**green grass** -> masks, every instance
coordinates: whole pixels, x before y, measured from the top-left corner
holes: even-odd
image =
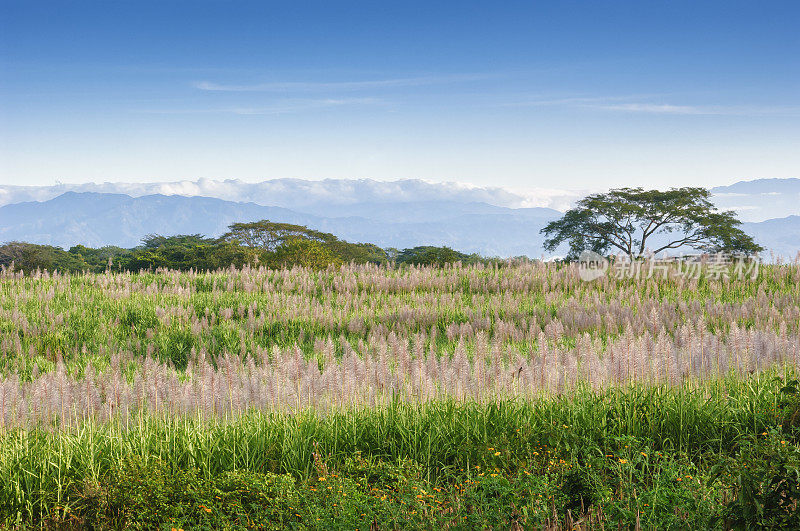
[[[192,529],[196,528],[445,529],[633,528],[660,529],[800,528],[800,394],[794,369],[777,365],[798,363],[800,272],[798,266],[764,266],[758,279],[682,281],[675,279],[605,279],[592,283],[580,282],[574,269],[556,265],[493,268],[399,269],[350,266],[324,271],[272,270],[19,277],[0,275],[0,384],[12,394],[62,362],[71,380],[80,379],[88,367],[107,375],[113,359],[122,359],[121,374],[131,382],[143,369],[145,356],[170,362],[181,379],[191,379],[192,352],[205,352],[213,366],[223,354],[284,362],[296,347],[323,367],[352,347],[365,358],[390,345],[413,357],[429,355],[446,360],[460,347],[470,357],[498,352],[506,364],[516,355],[535,360],[546,345],[557,350],[548,359],[557,371],[566,367],[556,359],[578,349],[596,349],[603,360],[614,344],[636,351],[638,338],[651,348],[645,360],[664,364],[675,351],[683,361],[710,335],[739,372],[722,377],[715,371],[678,373],[670,385],[640,381],[593,391],[584,382],[564,395],[532,388],[519,396],[463,402],[443,399],[417,404],[412,396],[374,408],[277,413],[266,410],[228,418],[164,417],[138,410],[128,422],[90,420],[70,426],[28,424],[18,429],[4,408],[0,439],[0,528]],[[776,344],[781,357],[765,372],[751,371],[750,356],[763,355]],[[27,412],[57,399],[40,390],[22,398]],[[754,334],[735,336],[734,326]],[[390,348],[387,366],[398,363]]]
[[[112,351],[127,350],[143,356],[151,345],[156,356],[182,366],[192,346],[216,356],[226,351],[252,354],[258,349],[289,348],[297,344],[308,357],[313,355],[314,340],[332,338],[340,348],[342,339],[354,345],[376,330],[391,331],[406,342],[416,334],[437,330],[436,353],[452,353],[458,340],[444,337],[447,326],[472,322],[481,317],[488,321],[487,334],[492,339],[500,322],[527,330],[534,319],[539,330],[555,317],[565,324],[560,341],[569,346],[584,332],[605,342],[622,334],[631,320],[647,318],[654,307],[667,316],[673,309],[677,319],[673,325],[663,323],[668,334],[686,323],[702,322],[708,330],[723,336],[734,322],[741,328],[777,331],[783,322],[789,334],[797,334],[800,327],[793,312],[800,297],[800,269],[796,266],[763,266],[757,280],[747,278],[726,284],[703,278],[695,285],[672,279],[607,279],[607,285],[581,282],[563,265],[539,271],[512,267],[493,269],[382,269],[356,268],[340,271],[229,271],[192,274],[180,272],[101,275],[79,275],[43,278],[0,276],[0,332],[7,341],[0,344],[0,373],[29,377],[34,361],[41,370],[51,370],[57,357],[62,357],[70,373],[82,371],[88,362],[99,369],[107,364]],[[251,329],[237,310],[254,306],[264,325]],[[570,324],[576,313],[601,318],[594,324],[579,326]],[[523,354],[536,347],[536,337],[528,337],[512,346]],[[217,319],[191,332],[191,323],[207,314]],[[374,278],[388,282],[405,281],[407,286],[382,290]],[[179,309],[179,315],[159,320],[156,309]],[[607,311],[619,307],[622,313],[608,322]],[[231,319],[219,318],[225,308],[235,310]],[[351,322],[363,322],[363,329],[349,329]],[[405,311],[413,311],[411,318],[403,317]]]
[[[211,422],[196,418],[168,419],[142,417],[127,425],[113,422],[60,430],[36,429],[6,431],[0,437],[0,520],[11,526],[68,526],[164,528],[329,527],[368,529],[376,521],[381,528],[481,527],[508,528],[518,524],[526,528],[592,519],[607,526],[635,526],[637,519],[644,528],[720,528],[747,520],[748,510],[757,511],[759,500],[768,498],[771,479],[779,486],[800,469],[800,448],[791,424],[795,408],[783,386],[793,375],[770,373],[743,379],[732,378],[675,388],[639,386],[600,392],[581,390],[568,396],[486,403],[431,402],[423,405],[394,404],[386,408],[343,411],[323,417],[309,410],[297,415],[253,414],[227,422]],[[798,498],[792,498],[774,515],[757,513],[753,522],[797,522]]]

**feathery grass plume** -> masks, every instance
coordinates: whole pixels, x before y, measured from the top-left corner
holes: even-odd
[[[69,276],[39,272],[29,276],[6,272],[0,273],[0,339],[3,418],[26,424],[102,421],[143,412],[164,415],[202,415],[214,418],[236,417],[250,410],[281,411],[447,398],[484,399],[565,392],[584,382],[595,388],[639,382],[662,382],[676,387],[689,380],[767,370],[775,366],[797,366],[800,353],[800,266],[765,266],[756,278],[691,281],[672,275],[650,279],[619,279],[609,276],[593,283],[581,283],[574,266],[520,264],[491,268],[477,266],[389,268],[348,264],[320,273],[298,268],[273,271],[261,267],[209,272],[106,273]]]

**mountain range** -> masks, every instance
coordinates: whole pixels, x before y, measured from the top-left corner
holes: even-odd
[[[331,233],[349,241],[375,243],[384,247],[404,248],[419,245],[447,245],[465,252],[476,252],[489,256],[543,256],[541,227],[558,217],[580,193],[549,190],[537,195],[514,192],[499,188],[481,188],[451,183],[428,183],[416,180],[387,182],[364,180],[309,181],[288,179],[245,184],[239,181],[198,181],[191,183],[173,183],[60,185],[48,187],[0,186],[0,242],[17,240],[68,247],[73,245],[134,247],[146,234],[190,234],[221,235],[232,222],[266,219],[300,224]],[[764,179],[711,189],[719,207],[736,209],[745,221],[743,229],[776,255],[793,258],[800,248],[800,179]],[[204,196],[197,193],[214,193],[220,197]],[[772,211],[773,219],[760,219]],[[559,209],[532,205],[557,205]]]
[[[761,179],[749,181],[741,181],[731,185],[711,188],[715,203],[720,209],[735,210],[742,221],[755,222],[776,218],[780,218],[800,214],[800,178],[790,179]]]
[[[0,207],[0,241],[19,240],[68,247],[79,243],[90,246],[115,245],[126,247],[136,246],[146,234],[189,234],[222,235],[230,223],[263,219],[300,224],[334,234],[349,241],[375,243],[382,246],[402,248],[423,244],[448,245],[463,251],[502,256],[540,255],[542,238],[537,229],[561,214],[556,210],[544,208],[527,208],[513,209],[476,202],[438,201],[410,201],[402,203],[361,203],[350,205],[347,216],[327,217],[276,207],[204,197],[149,195],[134,198],[126,195],[89,192],[67,192],[55,198],[41,202],[23,202]],[[501,226],[503,235],[497,233]]]
[[[150,195],[174,195],[212,197],[237,202],[250,202],[270,206],[278,206],[325,216],[347,214],[341,208],[360,203],[401,203],[419,201],[435,201],[478,202],[511,208],[532,207],[548,207],[563,211],[583,192],[540,188],[518,191],[497,187],[481,187],[455,182],[434,183],[416,179],[392,181],[379,181],[368,179],[327,179],[318,181],[298,179],[275,179],[252,183],[235,179],[219,180],[201,179],[196,181],[141,183],[99,183],[59,184],[48,186],[0,185],[0,206],[27,201],[46,201],[67,192],[90,192],[123,194],[135,197]]]

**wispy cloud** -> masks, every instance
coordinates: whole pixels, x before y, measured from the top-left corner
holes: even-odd
[[[706,105],[695,105],[677,104],[652,101],[655,96],[618,96],[616,97],[577,97],[538,99],[516,102],[508,105],[513,106],[540,107],[557,107],[578,108],[629,113],[674,115],[742,116],[793,115],[800,114],[800,106]]]
[[[224,114],[247,115],[277,115],[348,106],[379,105],[387,104],[386,100],[375,98],[327,98],[323,99],[298,99],[277,101],[265,106],[208,108],[164,109],[151,109],[137,110],[134,112],[149,114]]]
[[[677,105],[662,103],[622,103],[620,104],[594,105],[594,108],[604,110],[637,113],[684,115],[733,116],[745,116],[796,115],[800,114],[800,106],[741,106],[719,105],[708,106],[700,105]]]
[[[616,102],[623,102],[644,100],[661,96],[656,94],[638,94],[636,95],[608,96],[567,96],[561,97],[547,96],[549,97],[542,96],[522,99],[510,102],[504,104],[504,106],[519,107],[546,107],[553,106],[576,107],[587,107],[606,104],[612,104]]]
[[[486,79],[491,76],[484,74],[461,74],[457,75],[398,78],[370,80],[323,82],[287,81],[250,84],[229,84],[206,81],[200,81],[193,84],[196,89],[207,91],[230,92],[285,92],[289,91],[300,92],[331,91],[354,91],[385,88],[421,86],[476,81]]]
[[[684,105],[661,104],[651,103],[623,103],[621,104],[591,105],[591,107],[604,110],[619,111],[638,113],[673,114],[680,114],[684,115],[695,114],[720,114],[720,110],[714,111],[700,107]]]

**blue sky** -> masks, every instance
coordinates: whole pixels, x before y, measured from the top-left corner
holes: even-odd
[[[725,184],[744,179],[800,176],[800,5],[796,2],[333,2],[236,2],[230,1],[42,2],[0,2],[0,184],[102,181],[155,181],[203,178],[257,180],[282,177],[452,180],[517,188],[585,189],[627,185],[660,186]]]

